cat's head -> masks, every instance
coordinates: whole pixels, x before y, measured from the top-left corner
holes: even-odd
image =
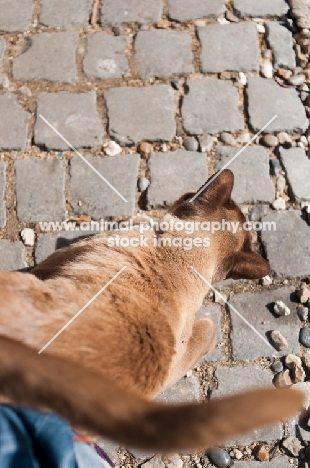
[[[218,281],[225,278],[240,279],[259,279],[270,273],[270,267],[267,261],[263,259],[260,255],[252,251],[250,231],[244,229],[245,218],[237,204],[231,199],[231,195],[234,184],[234,174],[227,169],[212,177],[197,193],[188,193],[184,195],[173,205],[169,211],[172,215],[183,220],[204,221],[220,223],[224,220],[232,225],[232,223],[238,223],[238,228],[235,233],[226,229],[216,232],[216,243],[221,252],[220,261],[217,267],[216,278]]]

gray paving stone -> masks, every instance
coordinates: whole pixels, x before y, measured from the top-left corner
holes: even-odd
[[[19,222],[36,223],[42,221],[56,221],[65,219],[65,199],[64,195],[65,173],[63,165],[61,161],[53,160],[18,160],[14,162],[16,174],[17,214]]]
[[[235,182],[232,197],[238,204],[262,202],[267,203],[272,203],[275,198],[275,190],[269,174],[269,155],[265,148],[259,146],[247,147],[233,162],[229,167],[233,172],[235,176]],[[225,165],[237,154],[238,150],[237,148],[223,146],[218,148],[216,166],[216,171],[220,170]]]
[[[123,201],[120,196],[116,193],[89,167],[78,157],[71,158],[71,171],[70,190],[71,204],[75,213],[91,215],[93,219],[100,219],[106,216],[119,216],[126,215],[130,216],[134,214],[136,187],[140,158],[138,154],[125,155],[125,156],[97,158],[88,156],[86,158],[94,167],[128,202]],[[82,202],[81,206],[77,203]]]
[[[168,404],[172,404],[187,403],[199,400],[199,382],[197,378],[193,375],[189,377],[185,377],[180,380],[174,385],[168,389],[162,392],[156,397],[156,401],[159,401]]]
[[[218,361],[223,360],[224,356],[221,350],[220,344],[223,340],[222,332],[221,327],[221,306],[215,303],[214,304],[210,304],[206,306],[202,306],[196,314],[196,319],[207,318],[211,319],[214,323],[216,327],[217,336],[216,345],[215,349],[204,357],[203,361],[206,362]]]
[[[176,132],[175,112],[176,108],[175,99],[175,93],[171,87],[167,85],[162,84],[158,85],[137,88],[133,87],[126,88],[124,87],[112,88],[104,92],[108,110],[109,122],[109,131],[110,135],[122,144],[126,144],[137,143],[143,140],[153,140],[170,141],[174,136]]]
[[[281,17],[286,14],[289,8],[287,2],[284,0],[259,0],[261,1],[253,0],[234,0],[234,7],[235,11],[239,16],[244,17]]]
[[[200,0],[191,0],[190,4],[187,0],[168,0],[169,13],[169,17],[174,20],[181,22],[191,21],[192,20],[205,17],[219,17],[225,10],[225,4],[224,0],[204,0],[203,2]]]
[[[35,261],[36,265],[40,264],[43,261],[49,256],[57,250],[66,247],[75,242],[81,239],[92,236],[98,234],[99,231],[94,230],[90,231],[90,230],[85,231],[79,230],[75,230],[71,231],[63,231],[56,234],[50,233],[46,233],[39,235],[35,248]]]
[[[293,287],[287,287],[270,291],[266,291],[251,293],[236,294],[230,301],[231,305],[270,343],[269,332],[273,330],[279,330],[288,342],[289,347],[278,354],[281,356],[291,353],[295,354],[299,352],[299,343],[298,339],[300,327],[300,322],[295,310],[297,305]],[[232,331],[231,335],[233,355],[236,360],[250,361],[262,357],[272,357],[273,354],[277,354],[275,349],[271,349],[268,345],[263,342],[235,312],[231,310]],[[291,310],[291,314],[286,317],[280,317],[273,313],[273,309],[274,303],[278,300],[282,300]]]
[[[89,25],[89,21],[92,9],[93,0],[66,0],[65,2],[62,0],[42,0],[41,7],[40,23],[48,26],[61,27],[86,27]]]
[[[280,148],[280,158],[285,169],[290,188],[295,200],[299,202],[305,200],[310,202],[310,161],[305,152],[305,151],[300,148],[294,148],[288,149]]]
[[[254,367],[240,368],[230,368],[218,367],[215,372],[215,376],[218,382],[218,389],[213,391],[212,392],[211,399],[218,398],[230,395],[254,388],[261,387],[272,387],[272,374],[270,371]],[[231,441],[227,442],[226,446],[235,445],[245,446],[253,442],[269,442],[283,438],[282,437],[282,428],[280,422],[275,425],[256,430],[249,434],[244,436],[238,437]]]
[[[183,124],[186,131],[191,134],[202,134],[206,133],[213,134],[224,131],[233,132],[244,129],[244,122],[241,114],[238,109],[238,92],[231,82],[215,79],[204,78],[199,80],[189,79],[187,83],[189,88],[189,92],[184,98],[182,108]]]
[[[86,147],[97,147],[101,146],[103,135],[103,129],[96,105],[96,93],[93,91],[77,94],[64,91],[55,93],[40,93],[37,100],[37,111],[36,122],[34,132],[34,140],[36,145],[43,145],[48,149],[55,149],[64,150],[70,147],[40,118],[40,114],[58,130],[68,141],[72,145],[77,148]]]
[[[259,70],[259,57],[260,55],[257,29],[254,22],[242,22],[238,24],[229,24],[227,25],[213,24],[198,28],[198,34],[201,44],[201,67],[203,72],[208,73],[219,73],[225,71],[241,71],[246,72]]]
[[[183,150],[178,150],[174,152],[152,154],[150,158],[149,166],[151,174],[151,183],[147,193],[148,203],[150,207],[159,207],[168,206],[175,202],[185,192],[198,190],[208,179],[208,170],[204,153],[191,152]]]
[[[162,2],[158,0],[102,0],[101,13],[101,23],[104,25],[114,25],[128,22],[149,23],[158,22],[162,16],[163,8]]]
[[[293,37],[291,32],[284,26],[279,23],[275,22],[268,22],[266,25],[267,35],[267,39],[269,46],[273,51],[274,63],[274,68],[278,69],[279,68],[283,67],[291,69],[296,69],[296,61],[295,52],[293,48]]]
[[[0,162],[0,228],[1,228],[5,227],[6,223],[6,216],[5,197],[6,177],[6,167],[4,162]]]
[[[310,255],[310,246],[309,242],[310,228],[306,221],[302,219],[302,215],[300,211],[273,212],[263,218],[263,222],[276,222],[276,231],[262,230],[262,240],[267,253],[268,260],[270,261],[271,266],[277,277],[285,277],[289,278],[302,276],[310,274],[310,265],[309,261]]]
[[[141,78],[144,79],[159,77],[163,77],[180,74],[185,74],[194,72],[193,61],[193,54],[191,48],[192,39],[188,33],[165,30],[153,30],[151,31],[142,31],[138,33],[135,44],[135,56],[138,66]]]
[[[1,13],[0,18],[0,31],[10,32],[25,31],[30,25],[32,18],[33,8],[33,4],[32,0],[22,0],[22,2],[19,0],[0,0],[0,9]]]
[[[288,421],[287,426],[288,433],[289,435],[308,442],[310,441],[310,429],[307,423],[309,418],[310,396],[310,382],[303,382],[292,386],[292,389],[301,390],[305,395],[305,400],[304,407],[307,411],[303,414],[295,416]]]
[[[248,87],[247,92],[249,104],[248,110],[250,119],[250,124],[254,131],[260,131],[265,124],[277,114],[277,118],[266,128],[265,133],[285,131],[292,132],[304,132],[308,127],[308,120],[306,116],[305,110],[296,90],[283,88],[274,81],[269,79],[255,77],[248,79]]]
[[[290,468],[297,467],[298,462],[294,460],[293,464],[289,461],[292,460],[286,457],[282,456],[281,457],[275,458],[268,462],[252,461],[242,461],[234,462],[234,467],[239,468]]]
[[[105,452],[111,460],[115,465],[120,465],[117,452],[118,448],[117,444],[116,444],[109,440],[107,439],[101,438],[97,440],[96,441],[96,442]]]
[[[5,117],[0,119],[0,148],[3,150],[18,150],[25,149],[27,141],[27,135],[30,118],[30,114],[22,108],[14,94],[9,93],[0,95],[0,115]]]
[[[109,79],[122,77],[128,75],[129,71],[129,67],[128,60],[126,56],[126,49],[128,42],[128,36],[121,36],[115,37],[102,32],[98,32],[88,36],[87,39],[86,53],[83,64],[84,72],[87,77],[92,78]]]
[[[44,32],[31,36],[30,40],[30,47],[23,53],[13,60],[12,70],[14,78],[26,80],[47,80],[53,82],[60,82],[71,83],[75,81],[77,77],[77,73],[75,56],[79,38],[78,32],[74,31],[68,32]]]
[[[28,267],[27,263],[25,261],[25,252],[23,244],[21,241],[12,242],[8,240],[0,239],[0,270],[5,271],[9,271],[22,270]]]

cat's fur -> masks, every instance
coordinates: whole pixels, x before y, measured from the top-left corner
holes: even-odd
[[[0,392],[21,403],[48,407],[67,417],[71,423],[87,428],[127,445],[158,450],[205,447],[218,443],[228,437],[291,415],[301,407],[302,395],[290,390],[261,390],[202,405],[168,406],[148,401],[163,389],[173,384],[215,346],[215,327],[210,319],[195,320],[195,313],[201,305],[208,287],[191,269],[191,265],[212,284],[227,277],[256,279],[269,273],[269,264],[251,250],[249,234],[242,229],[235,234],[225,231],[210,235],[211,244],[209,248],[194,248],[189,251],[173,247],[151,247],[127,248],[107,247],[107,234],[99,235],[58,251],[33,270],[33,274],[11,273],[0,273]],[[226,169],[191,203],[189,193],[182,197],[170,210],[172,215],[184,220],[245,222],[240,210],[231,199],[234,175]],[[41,355],[36,353],[125,265],[125,270]],[[149,232],[150,236],[190,236],[182,232],[159,233]],[[196,232],[191,237],[205,237],[205,232]],[[137,234],[125,232],[125,236]]]

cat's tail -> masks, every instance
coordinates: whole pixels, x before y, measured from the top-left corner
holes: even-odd
[[[302,409],[303,393],[288,389],[261,389],[203,404],[171,405],[145,401],[131,394],[125,389],[117,388],[114,383],[107,381],[100,375],[89,371],[77,365],[46,354],[40,354],[26,346],[9,339],[0,337],[0,394],[7,396],[17,403],[33,407],[53,410],[68,420],[73,426],[91,431],[95,434],[112,439],[121,444],[126,446],[159,451],[205,448],[216,445],[235,435],[244,433],[258,427],[270,424],[293,415]]]

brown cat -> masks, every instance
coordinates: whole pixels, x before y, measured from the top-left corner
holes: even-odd
[[[113,439],[122,444],[156,450],[209,447],[235,435],[289,416],[302,408],[302,394],[291,390],[259,390],[206,404],[168,406],[149,401],[159,392],[177,381],[215,346],[215,327],[210,319],[195,320],[195,313],[201,305],[208,288],[190,267],[195,268],[208,282],[215,283],[225,278],[259,278],[268,274],[270,269],[267,262],[251,250],[249,233],[241,229],[234,234],[227,230],[209,234],[210,247],[194,246],[189,250],[173,246],[156,246],[150,241],[177,237],[205,238],[206,234],[202,229],[190,234],[175,231],[163,232],[148,231],[144,234],[150,240],[149,246],[131,247],[109,247],[112,233],[105,233],[83,241],[56,252],[32,271],[33,275],[18,273],[0,273],[0,393],[22,404],[47,407],[60,413],[72,423]],[[231,199],[233,173],[226,169],[192,202],[193,193],[184,195],[170,210],[171,215],[181,220],[219,222],[223,219],[242,224],[245,220],[240,210]],[[47,348],[41,355],[37,353],[100,289],[125,267],[124,271]],[[137,232],[116,232],[112,235],[137,237]]]

